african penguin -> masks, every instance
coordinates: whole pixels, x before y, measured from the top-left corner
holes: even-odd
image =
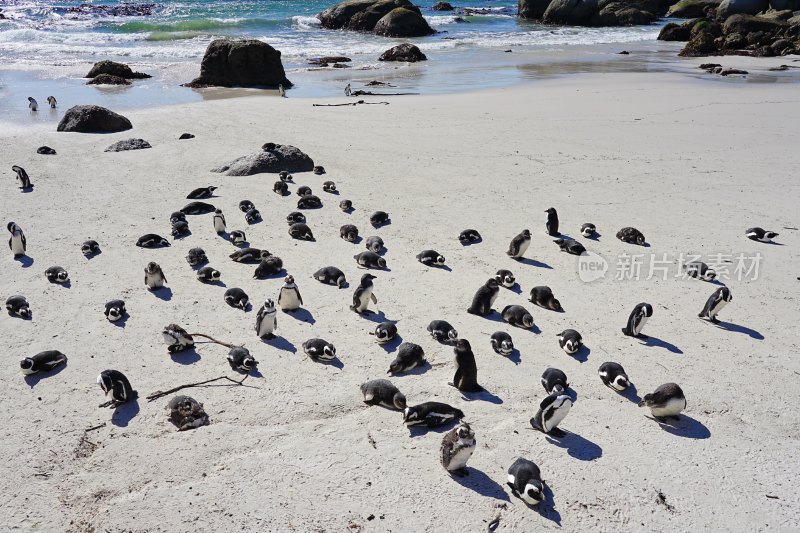
[[[368,381],[360,385],[360,389],[364,397],[363,402],[369,405],[379,405],[389,409],[402,410],[406,408],[406,399],[399,389],[388,380],[384,379],[377,379]]]
[[[576,241],[560,238],[553,241],[555,243],[560,247],[560,251],[579,256],[587,252],[586,251],[585,247],[580,243]]]
[[[323,191],[326,192],[331,193],[338,194],[335,183],[332,181],[325,181],[323,184]]]
[[[428,427],[434,427],[442,425],[456,419],[460,419],[464,417],[464,412],[447,404],[439,402],[425,402],[414,406],[409,406],[405,408],[403,416],[404,423],[408,426],[424,425]]]
[[[127,377],[117,370],[103,370],[97,378],[97,384],[99,385],[106,396],[111,395],[111,401],[101,405],[115,407],[134,399],[139,395],[133,389]]]
[[[318,270],[313,274],[313,278],[325,284],[335,285],[340,288],[344,288],[347,283],[344,273],[338,268],[331,266],[325,267]]]
[[[596,235],[596,228],[595,224],[591,223],[584,223],[581,227],[580,232],[585,238],[590,238]]]
[[[306,223],[306,218],[304,214],[296,211],[289,213],[286,218],[287,222],[290,226],[296,223]]]
[[[299,187],[296,192],[297,195],[300,196],[312,195],[313,193],[312,189],[308,186],[303,185]]]
[[[620,240],[627,243],[632,244],[643,246],[645,243],[645,238],[641,231],[635,228],[631,227],[624,227],[617,232],[616,237]]]
[[[29,106],[28,106],[31,111],[34,112],[38,111],[38,102],[32,97],[28,97]]]
[[[81,244],[81,251],[84,256],[89,257],[99,254],[101,252],[100,247],[98,242],[94,240],[88,240]]]
[[[239,372],[248,373],[256,369],[258,362],[245,347],[235,347],[230,349],[227,359],[232,369]]]
[[[297,209],[315,209],[323,207],[322,202],[320,198],[314,195],[307,195],[300,198],[297,203]]]
[[[578,352],[581,348],[583,344],[582,341],[582,337],[579,332],[573,329],[566,329],[557,335],[559,345],[567,354],[572,355]]]
[[[208,203],[195,201],[190,203],[183,207],[180,211],[186,215],[200,215],[205,214],[212,213],[216,211],[216,207]]]
[[[320,360],[325,361],[333,360],[336,356],[336,351],[335,346],[322,339],[318,338],[313,338],[304,342],[302,345],[304,351],[312,360],[316,361]]]
[[[504,356],[508,356],[512,354],[514,350],[513,341],[511,335],[506,332],[500,331],[496,331],[491,335],[490,340],[491,345],[494,351],[499,354]]]
[[[456,368],[453,380],[450,385],[455,387],[462,392],[478,392],[483,391],[483,387],[480,386],[477,381],[477,364],[469,342],[465,339],[459,339],[455,344],[454,352],[455,354],[455,366]]]
[[[675,418],[686,408],[687,402],[684,394],[681,388],[675,383],[668,383],[659,386],[653,393],[646,394],[639,403],[639,407],[647,406],[650,410],[653,417],[660,421],[661,419],[670,417]]]
[[[235,262],[244,263],[250,263],[259,262],[271,256],[270,251],[254,248],[245,248],[236,251],[229,255],[229,258]]]
[[[422,347],[414,343],[404,342],[398,347],[398,355],[390,364],[387,374],[399,374],[407,372],[426,363],[424,351]]]
[[[186,221],[186,216],[183,212],[179,211],[175,211],[177,212],[173,212],[170,216],[170,224],[173,224],[179,221]]]
[[[219,235],[223,235],[226,231],[226,221],[221,209],[215,209],[213,219],[213,224],[215,232]]]
[[[748,239],[761,242],[770,243],[773,239],[779,235],[779,234],[773,231],[765,230],[759,227],[755,227],[747,229],[745,233]]]
[[[315,175],[321,175],[326,173],[326,172],[323,166],[319,165],[315,166],[314,166],[312,170]]]
[[[653,314],[653,309],[651,305],[647,303],[638,303],[629,316],[626,327],[621,330],[627,336],[631,336],[645,339],[648,337],[641,333],[642,330],[647,321]]]
[[[69,282],[69,275],[66,270],[59,266],[52,266],[45,270],[45,275],[49,282],[54,283],[58,283],[63,284]]]
[[[57,101],[55,97],[53,96],[48,96],[47,98],[47,102],[50,106],[51,109],[55,109],[57,106]]]
[[[156,290],[161,288],[167,280],[160,266],[154,262],[149,262],[144,270],[145,273],[144,282],[151,291]]]
[[[286,182],[279,180],[274,183],[273,188],[273,192],[279,195],[284,196],[289,194],[288,190],[288,186]]]
[[[145,234],[138,239],[135,246],[146,248],[150,248],[169,247],[170,243],[164,238],[156,234]]]
[[[249,302],[249,298],[245,291],[240,288],[234,287],[226,290],[224,294],[224,301],[230,306],[237,309],[245,310]]]
[[[598,373],[603,383],[607,386],[619,392],[624,390],[630,385],[630,381],[623,367],[619,363],[613,362],[605,362],[598,368]]]
[[[20,189],[24,190],[33,188],[33,184],[32,184],[29,176],[25,169],[19,166],[15,165],[11,168],[16,174],[16,178],[20,183]]]
[[[515,278],[512,272],[508,270],[502,269],[496,272],[495,278],[502,286],[510,289],[514,287],[515,283]]]
[[[246,235],[244,231],[240,230],[235,230],[229,233],[229,239],[232,244],[236,246],[240,246],[244,245],[247,241]]]
[[[546,234],[553,236],[560,236],[559,227],[559,222],[558,215],[556,209],[551,207],[545,211],[547,213],[546,228]]]
[[[188,199],[207,199],[213,197],[213,193],[218,188],[214,186],[208,186],[195,189],[189,193],[186,197]]]
[[[716,316],[732,299],[732,295],[729,288],[724,286],[719,288],[709,297],[700,313],[699,312],[698,317],[703,318],[715,323],[719,322]]]
[[[198,280],[204,283],[211,283],[218,282],[221,277],[221,272],[217,270],[210,266],[206,266],[201,268],[196,272],[196,276]]]
[[[272,255],[263,259],[255,269],[253,278],[263,279],[263,278],[277,275],[282,271],[283,267],[282,258]]]
[[[531,329],[534,325],[534,321],[532,316],[523,306],[517,305],[509,305],[504,308],[501,313],[503,319],[509,324],[513,326],[525,329]]]
[[[546,397],[540,404],[540,408],[534,417],[530,421],[532,427],[545,433],[552,434],[556,436],[562,436],[564,433],[556,428],[567,415],[572,405],[572,400],[568,395],[558,392],[554,392]]]
[[[716,272],[705,263],[700,261],[692,261],[684,265],[687,275],[690,277],[707,281],[712,281],[716,276]]]
[[[469,474],[466,466],[467,462],[472,455],[476,447],[476,443],[475,434],[470,425],[462,420],[458,426],[446,433],[442,441],[440,449],[440,455],[441,463],[446,470],[450,473],[462,477]]]
[[[170,324],[162,330],[162,336],[168,348],[168,353],[173,354],[194,347],[194,341],[192,336],[182,327],[176,324]]]
[[[489,278],[483,286],[478,289],[473,298],[471,306],[467,310],[468,313],[480,316],[486,316],[491,314],[493,305],[499,293],[499,282],[494,278]]]
[[[55,350],[48,350],[36,354],[31,357],[23,358],[20,362],[20,366],[21,372],[25,375],[30,375],[40,372],[44,372],[52,370],[62,364],[67,363],[67,357],[59,351]]]
[[[389,214],[383,211],[375,211],[370,217],[370,224],[374,227],[378,227],[384,225],[391,223],[390,222]]]
[[[343,200],[341,200],[339,204],[339,208],[344,212],[349,212],[353,210],[353,205],[351,200],[347,199]]]
[[[358,228],[354,225],[350,224],[346,224],[340,227],[340,237],[344,240],[348,242],[354,242],[358,237]]]
[[[451,344],[458,339],[458,333],[450,323],[444,320],[432,320],[427,327],[427,330],[435,340],[441,343]]]
[[[289,275],[284,278],[284,285],[281,287],[278,298],[278,304],[283,312],[291,312],[299,309],[303,302],[302,298],[296,285],[293,276]]]
[[[366,239],[365,243],[366,249],[375,253],[379,253],[383,250],[384,246],[384,242],[381,237],[377,236],[371,236]]]
[[[314,236],[310,228],[304,223],[295,223],[290,226],[288,232],[291,237],[295,239],[302,240],[315,241]]]
[[[26,238],[21,228],[14,222],[8,222],[7,228],[11,236],[8,242],[10,250],[15,258],[23,256],[26,254],[27,244]]]
[[[527,504],[531,506],[536,506],[544,500],[544,487],[539,468],[536,464],[529,460],[519,457],[512,464],[508,470],[508,480],[507,484],[511,489],[513,495],[521,499]]]
[[[273,339],[275,336],[273,332],[277,329],[277,314],[275,305],[273,299],[267,299],[263,305],[259,310],[256,319],[255,329],[259,338]]]
[[[192,266],[197,266],[208,262],[207,256],[205,252],[202,248],[196,247],[192,248],[188,251],[185,260]]]
[[[171,233],[174,238],[179,238],[190,235],[190,229],[188,223],[185,221],[177,221],[172,224],[172,228]]]
[[[261,221],[262,219],[261,213],[255,208],[252,208],[245,213],[245,220],[247,224],[252,225],[257,223]]]
[[[246,213],[251,210],[256,208],[252,201],[248,200],[241,200],[238,205],[241,212]]]
[[[360,314],[371,313],[368,309],[370,300],[377,305],[377,299],[373,292],[373,279],[376,279],[376,276],[369,274],[364,274],[361,279],[359,285],[356,289],[353,296],[353,305],[350,306],[350,309]]]
[[[416,256],[417,260],[421,263],[427,266],[443,266],[445,263],[445,257],[440,254],[434,250],[424,250]]]
[[[542,308],[558,312],[564,312],[564,311],[559,301],[554,296],[550,287],[546,286],[538,286],[531,289],[529,301]]]
[[[13,295],[7,299],[5,303],[7,312],[10,316],[14,316],[26,319],[31,319],[32,315],[28,301],[23,295]]]
[[[387,269],[387,264],[385,259],[374,252],[368,250],[355,255],[354,258],[360,267],[364,268],[383,269]]]
[[[482,238],[478,231],[473,229],[464,229],[459,235],[459,240],[462,245],[468,245],[480,242]]]
[[[506,252],[512,259],[520,260],[529,247],[531,240],[531,235],[529,230],[525,228],[521,233],[514,237],[510,243],[508,251]]]
[[[113,300],[106,303],[104,313],[107,319],[112,322],[117,321],[127,315],[127,311],[123,300]]]
[[[293,181],[293,177],[288,171],[284,170],[279,172],[279,179],[282,181],[287,182],[291,182]]]
[[[178,395],[171,399],[168,404],[166,409],[169,413],[169,419],[178,429],[178,431],[184,431],[201,427],[209,423],[209,418],[207,414],[204,410],[203,404],[188,396],[182,395]]]
[[[376,342],[379,344],[385,344],[393,340],[397,336],[398,330],[396,324],[392,322],[382,322],[376,326],[374,331],[370,332],[370,334],[375,336]]]
[[[562,370],[556,368],[548,367],[543,373],[541,377],[541,383],[548,395],[555,393],[563,393],[569,386],[567,376]]]

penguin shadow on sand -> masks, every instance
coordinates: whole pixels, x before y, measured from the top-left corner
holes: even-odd
[[[131,400],[120,405],[115,408],[111,418],[111,423],[118,427],[127,427],[132,419],[139,413],[140,409],[137,398]]]
[[[129,318],[129,314],[124,314],[124,315],[115,321],[111,321],[111,324],[117,327],[124,329]]]
[[[384,312],[379,310],[377,311],[372,311],[368,310],[358,314],[360,317],[376,323],[389,322],[394,322],[385,316]]]
[[[570,356],[580,363],[584,363],[588,361],[588,358],[591,352],[590,348],[584,344],[582,344],[578,351]]]
[[[344,368],[344,363],[337,356],[333,359],[329,360],[319,360],[314,363],[320,363],[326,366],[330,366],[336,368],[340,370]]]
[[[223,287],[224,288],[228,286],[221,280],[213,280],[209,281],[202,281],[203,284],[206,285],[221,287]]]
[[[15,259],[23,268],[27,268],[31,267],[34,263],[34,259],[26,255],[22,255],[24,256],[16,257]]]
[[[531,258],[524,257],[517,259],[519,263],[540,268],[552,269],[553,267],[546,263]]]
[[[445,433],[457,425],[460,421],[456,418],[438,426],[430,427],[425,425],[411,426],[408,427],[409,433],[409,437],[414,438],[423,436],[429,433],[438,433],[440,434]]]
[[[521,363],[521,354],[519,350],[515,347],[509,355],[504,357],[515,364],[516,365],[520,365]]]
[[[175,362],[182,365],[191,365],[201,360],[200,354],[196,351],[195,347],[192,347],[170,354],[171,359]]]
[[[502,399],[484,388],[480,391],[476,392],[471,392],[461,391],[462,399],[465,401],[483,401],[497,405],[500,405],[504,403]]]
[[[678,418],[672,417],[660,420],[647,416],[652,420],[658,423],[659,427],[666,432],[676,436],[692,439],[708,439],[711,435],[710,430],[703,424],[697,420],[685,414],[681,414]]]
[[[536,506],[532,507],[526,504],[530,508],[534,509],[538,514],[544,518],[553,522],[559,526],[561,526],[561,516],[555,505],[554,494],[548,483],[543,479],[543,501]]]
[[[54,282],[51,284],[59,286],[66,289],[70,289],[72,286],[72,280],[70,279],[63,283],[56,283]]]
[[[237,370],[236,371],[237,374],[243,379],[245,375],[249,375],[251,377],[255,378],[260,379],[264,377],[262,373],[256,368],[254,368],[248,372]]]
[[[732,332],[742,333],[747,335],[756,340],[764,340],[765,337],[759,332],[755,330],[741,325],[735,324],[728,322],[720,321],[714,324],[717,328],[724,330]]]
[[[666,349],[671,352],[679,355],[684,353],[681,349],[676,346],[675,345],[663,340],[656,337],[649,336],[645,337],[640,336],[638,340],[642,341],[642,345],[648,347],[658,347]]]
[[[154,296],[161,300],[166,301],[170,301],[173,294],[171,288],[166,286],[161,287],[161,288],[150,291]]]
[[[356,238],[351,241],[349,241],[351,244],[356,245],[360,244],[363,241],[363,237],[360,235],[359,234]],[[378,254],[381,255],[383,254]]]
[[[620,396],[628,400],[637,405],[641,401],[641,397],[638,394],[635,384],[629,383],[628,387],[622,391],[617,391],[610,387],[607,387],[611,390],[615,392]]]
[[[599,242],[600,238],[601,236],[602,238],[602,234],[595,230],[594,234],[588,237],[584,237],[585,239],[594,241]]]
[[[293,318],[299,321],[307,323],[313,325],[316,321],[310,311],[304,308],[298,308],[297,310],[285,312],[285,315]]]
[[[515,281],[515,284],[511,287],[506,289],[518,295],[520,295],[522,292],[521,286],[517,283]]]
[[[473,491],[482,496],[507,502],[511,502],[510,498],[503,487],[482,471],[467,465],[467,475],[462,477],[451,475],[451,479],[460,485]]]
[[[26,375],[24,379],[26,383],[29,387],[34,388],[42,379],[46,379],[53,376],[57,375],[67,367],[68,362],[64,364],[61,364],[57,367],[51,370],[47,371],[38,372],[34,374]]]
[[[398,333],[392,340],[386,343],[379,345],[382,349],[388,353],[392,353],[396,351],[400,344],[402,344],[403,340],[402,336]]]
[[[556,446],[566,449],[568,455],[582,461],[592,461],[602,456],[602,448],[597,444],[575,433],[561,430],[554,428],[560,431],[553,431],[549,434],[545,434],[547,442]]]
[[[282,351],[286,351],[293,354],[297,352],[297,349],[295,345],[285,338],[281,336],[275,336],[270,339],[265,337],[261,338],[262,343],[266,344],[274,348]]]

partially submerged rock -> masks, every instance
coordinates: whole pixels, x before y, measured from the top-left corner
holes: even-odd
[[[57,131],[62,132],[103,133],[110,133],[128,130],[132,128],[131,122],[125,117],[107,109],[96,105],[78,105],[69,109],[62,118],[57,127]]]
[[[451,4],[447,2],[439,1],[434,4],[431,9],[435,11],[452,11],[455,9],[454,8]]]
[[[177,427],[178,431],[193,429],[209,424],[209,418],[204,409],[203,404],[188,396],[180,395],[173,398],[168,404],[167,409],[169,413],[169,420]]]
[[[409,43],[405,43],[393,47],[387,50],[379,57],[379,61],[411,62],[415,62],[427,60],[427,58],[418,47]]]
[[[131,85],[131,82],[126,79],[125,78],[109,74],[100,74],[87,82],[87,85]]]
[[[103,151],[108,152],[115,152],[145,149],[151,148],[151,145],[143,139],[132,138],[119,141],[113,144]]]
[[[351,58],[343,56],[326,56],[313,58],[308,59],[308,63],[312,65],[322,66],[326,66],[329,64],[343,63],[347,62],[351,62]]]
[[[323,28],[332,29],[344,29],[356,31],[373,32],[379,35],[401,37],[416,37],[430,35],[435,32],[421,14],[420,9],[412,4],[410,0],[347,0],[334,5],[317,15]]]
[[[96,78],[96,77],[104,74],[125,79],[137,79],[150,78],[151,76],[145,73],[135,72],[126,64],[108,60],[104,60],[99,62],[96,62],[85,77],[88,78]]]
[[[184,133],[179,136],[179,140],[185,140],[195,138],[195,135],[194,135],[190,133]]]
[[[264,42],[257,40],[239,40],[217,39],[209,44],[202,60],[200,76],[184,86],[198,88],[212,86],[277,88],[280,84],[285,88],[291,87],[292,83],[287,79],[281,60],[281,52]]]
[[[243,156],[211,170],[213,172],[223,173],[230,176],[246,176],[261,173],[279,173],[284,170],[291,173],[312,171],[314,167],[314,162],[309,156],[294,146],[269,143],[264,147],[269,148],[253,154]]]

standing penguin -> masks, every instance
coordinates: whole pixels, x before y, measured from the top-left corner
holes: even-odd
[[[562,370],[556,368],[548,367],[543,373],[541,377],[541,383],[548,395],[555,393],[563,393],[569,386],[567,376]]]
[[[144,282],[151,291],[162,288],[164,284],[167,280],[160,266],[154,262],[149,262],[144,270],[145,273]]]
[[[15,165],[11,168],[16,174],[16,178],[20,183],[20,189],[25,190],[33,188],[30,178],[25,169],[19,166]]]
[[[510,243],[507,255],[516,260],[520,260],[529,247],[531,240],[531,234],[528,229],[524,229],[521,233],[514,237]]]
[[[627,336],[631,336],[645,339],[648,337],[642,334],[641,332],[648,319],[653,315],[653,309],[651,305],[647,303],[638,303],[629,316],[626,327],[621,330]]]
[[[101,388],[106,396],[111,395],[111,400],[98,407],[116,407],[129,401],[136,398],[138,396],[137,392],[133,390],[129,381],[125,375],[116,370],[105,370],[97,377],[97,383]]]
[[[480,316],[488,316],[492,311],[492,307],[499,293],[499,284],[496,278],[489,278],[486,282],[476,293],[473,298],[471,306],[467,310],[468,313]]]
[[[48,96],[47,98],[47,102],[50,106],[51,109],[56,109],[57,107],[57,101],[55,97],[53,96]]]
[[[15,258],[16,258],[26,255],[27,243],[26,238],[21,228],[14,222],[8,222],[7,228],[11,235],[9,242],[9,247]]]
[[[20,362],[20,366],[21,372],[25,375],[29,375],[41,372],[49,371],[67,362],[67,357],[59,351],[55,350],[50,350],[38,353],[31,357],[23,358]]]
[[[527,504],[531,506],[535,506],[542,502],[544,498],[543,491],[544,489],[539,467],[531,461],[520,457],[516,459],[508,469],[508,480],[507,485],[511,488],[513,495],[521,499]]]
[[[259,338],[273,339],[275,336],[273,332],[277,329],[277,314],[274,301],[268,298],[259,310],[256,319],[255,329]]]
[[[194,341],[193,336],[180,326],[176,324],[170,324],[162,330],[162,337],[168,347],[168,353],[173,354],[194,347]]]
[[[375,275],[369,274],[364,274],[361,279],[359,286],[356,289],[353,296],[353,304],[349,308],[359,314],[368,314],[373,312],[368,309],[370,300],[377,305],[377,299],[373,292],[373,279],[377,279]]]
[[[28,106],[31,111],[33,112],[37,112],[38,110],[38,102],[32,97],[28,97],[29,106]]]
[[[687,407],[687,402],[684,394],[681,388],[675,383],[668,383],[659,386],[653,393],[646,394],[639,403],[639,407],[646,407],[650,408],[653,417],[660,421],[665,418],[678,418],[678,415]]]
[[[476,443],[475,434],[468,423],[461,421],[459,425],[448,432],[443,438],[440,449],[440,455],[441,463],[446,470],[450,473],[462,477],[468,475],[466,464],[476,448]]]
[[[547,234],[553,236],[560,236],[559,227],[559,222],[558,215],[556,209],[551,207],[545,211],[547,213],[546,230]]]
[[[613,362],[605,362],[598,368],[598,373],[603,383],[607,386],[619,392],[624,390],[630,385],[630,381],[623,367],[619,363]]]
[[[530,421],[533,428],[548,434],[552,434],[558,437],[563,436],[565,433],[557,428],[558,424],[566,417],[572,405],[572,399],[562,392],[553,392],[541,402],[539,411],[536,414]]]
[[[278,304],[283,312],[291,312],[296,310],[304,303],[292,275],[286,276],[284,285],[280,289],[278,300]]]
[[[698,317],[706,319],[714,323],[718,323],[719,321],[716,316],[732,299],[732,295],[730,289],[724,286],[719,288],[709,297],[700,313],[699,312]]]
[[[218,235],[223,235],[226,231],[226,221],[221,209],[216,209],[213,216],[213,221],[214,229]]]
[[[478,392],[483,391],[483,387],[480,386],[477,381],[477,364],[469,342],[465,339],[459,339],[456,343],[454,350],[456,371],[452,382],[447,384],[455,387],[462,392]]]

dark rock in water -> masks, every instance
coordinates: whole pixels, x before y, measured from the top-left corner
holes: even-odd
[[[720,4],[719,0],[682,0],[670,6],[665,16],[672,18],[686,18],[688,19],[705,17],[708,9],[715,8]]]
[[[558,24],[595,27],[602,26],[616,26],[645,25],[653,22],[657,19],[656,12],[663,12],[660,0],[551,0],[540,17],[545,24]],[[543,3],[526,4],[525,9],[534,15],[541,11]]]
[[[745,75],[749,74],[747,71],[738,69],[728,68],[730,69],[723,69],[719,71],[719,74],[723,76],[736,75]]]
[[[618,52],[618,55],[630,55],[630,52],[625,50]]]
[[[347,0],[334,5],[317,15],[323,28],[332,29],[344,29],[356,31],[373,32],[384,36],[412,37],[429,35],[435,33],[421,14],[420,9],[412,4],[410,0]]]
[[[52,148],[47,146],[42,146],[37,149],[37,154],[48,155],[56,155],[56,151]]]
[[[203,404],[188,396],[179,395],[175,397],[168,403],[169,419],[180,431],[197,428],[209,424],[209,418],[204,409]]]
[[[125,78],[109,74],[99,74],[88,82],[87,81],[87,85],[131,85],[131,82],[126,79]]]
[[[313,171],[314,163],[310,157],[294,146],[277,144],[269,150],[265,148],[259,152],[241,157],[211,170],[213,172],[224,173],[230,176],[244,176],[262,173],[278,173],[285,170],[291,173]]]
[[[396,8],[388,13],[377,22],[373,28],[373,32],[378,35],[389,37],[416,37],[430,35],[436,33],[420,13],[406,8]]]
[[[550,24],[558,24],[583,26],[588,25],[591,18],[594,14],[598,12],[598,4],[597,0],[552,0],[547,7],[542,17],[544,22]]]
[[[116,142],[107,148],[104,152],[115,152],[145,149],[151,148],[151,145],[143,139],[132,138]]]
[[[518,0],[518,16],[525,19],[535,19],[537,20],[542,18],[549,5],[551,0]]]
[[[308,59],[308,63],[312,65],[324,66],[331,63],[338,63],[351,62],[350,58],[343,56],[327,56],[323,57],[312,58]]]
[[[132,128],[131,122],[125,117],[107,109],[96,105],[79,105],[71,108],[65,113],[57,127],[58,132],[107,133],[118,132],[128,130]]]
[[[453,21],[457,23],[468,23],[470,22],[462,17],[458,16],[453,18]]]
[[[379,57],[379,61],[415,62],[427,60],[427,57],[420,50],[417,46],[408,43],[404,43],[391,48],[387,50]]]
[[[452,11],[455,9],[454,8],[450,3],[441,1],[440,2],[436,2],[432,7],[431,9],[435,11]]]
[[[237,40],[217,39],[210,43],[202,59],[200,76],[184,86],[198,88],[210,86],[241,87],[263,87],[276,88],[280,85],[287,89],[293,85],[287,78],[281,60],[281,52],[264,42],[257,40]]]
[[[700,65],[699,64],[698,68],[709,71],[711,71],[716,68],[721,66],[720,64],[712,63],[704,63]]]
[[[680,25],[675,23],[667,23],[660,32],[657,39],[664,41],[679,41],[684,42],[690,40],[692,27],[696,21],[693,20]]]
[[[129,66],[125,64],[107,60],[96,62],[85,77],[88,78],[94,78],[102,74],[106,74],[126,79],[137,79],[150,78],[150,75],[133,71]]]
[[[183,140],[195,138],[195,135],[194,135],[190,133],[184,133],[180,135],[179,140]]]
[[[157,4],[147,4],[123,3],[118,5],[104,5],[82,4],[75,6],[67,7],[65,12],[69,14],[78,14],[110,16],[124,17],[125,16],[151,16]]]
[[[350,68],[350,65],[349,65],[342,63],[336,63],[332,65],[332,68]]]
[[[390,84],[376,80],[373,80],[365,84],[365,86],[391,86]]]

